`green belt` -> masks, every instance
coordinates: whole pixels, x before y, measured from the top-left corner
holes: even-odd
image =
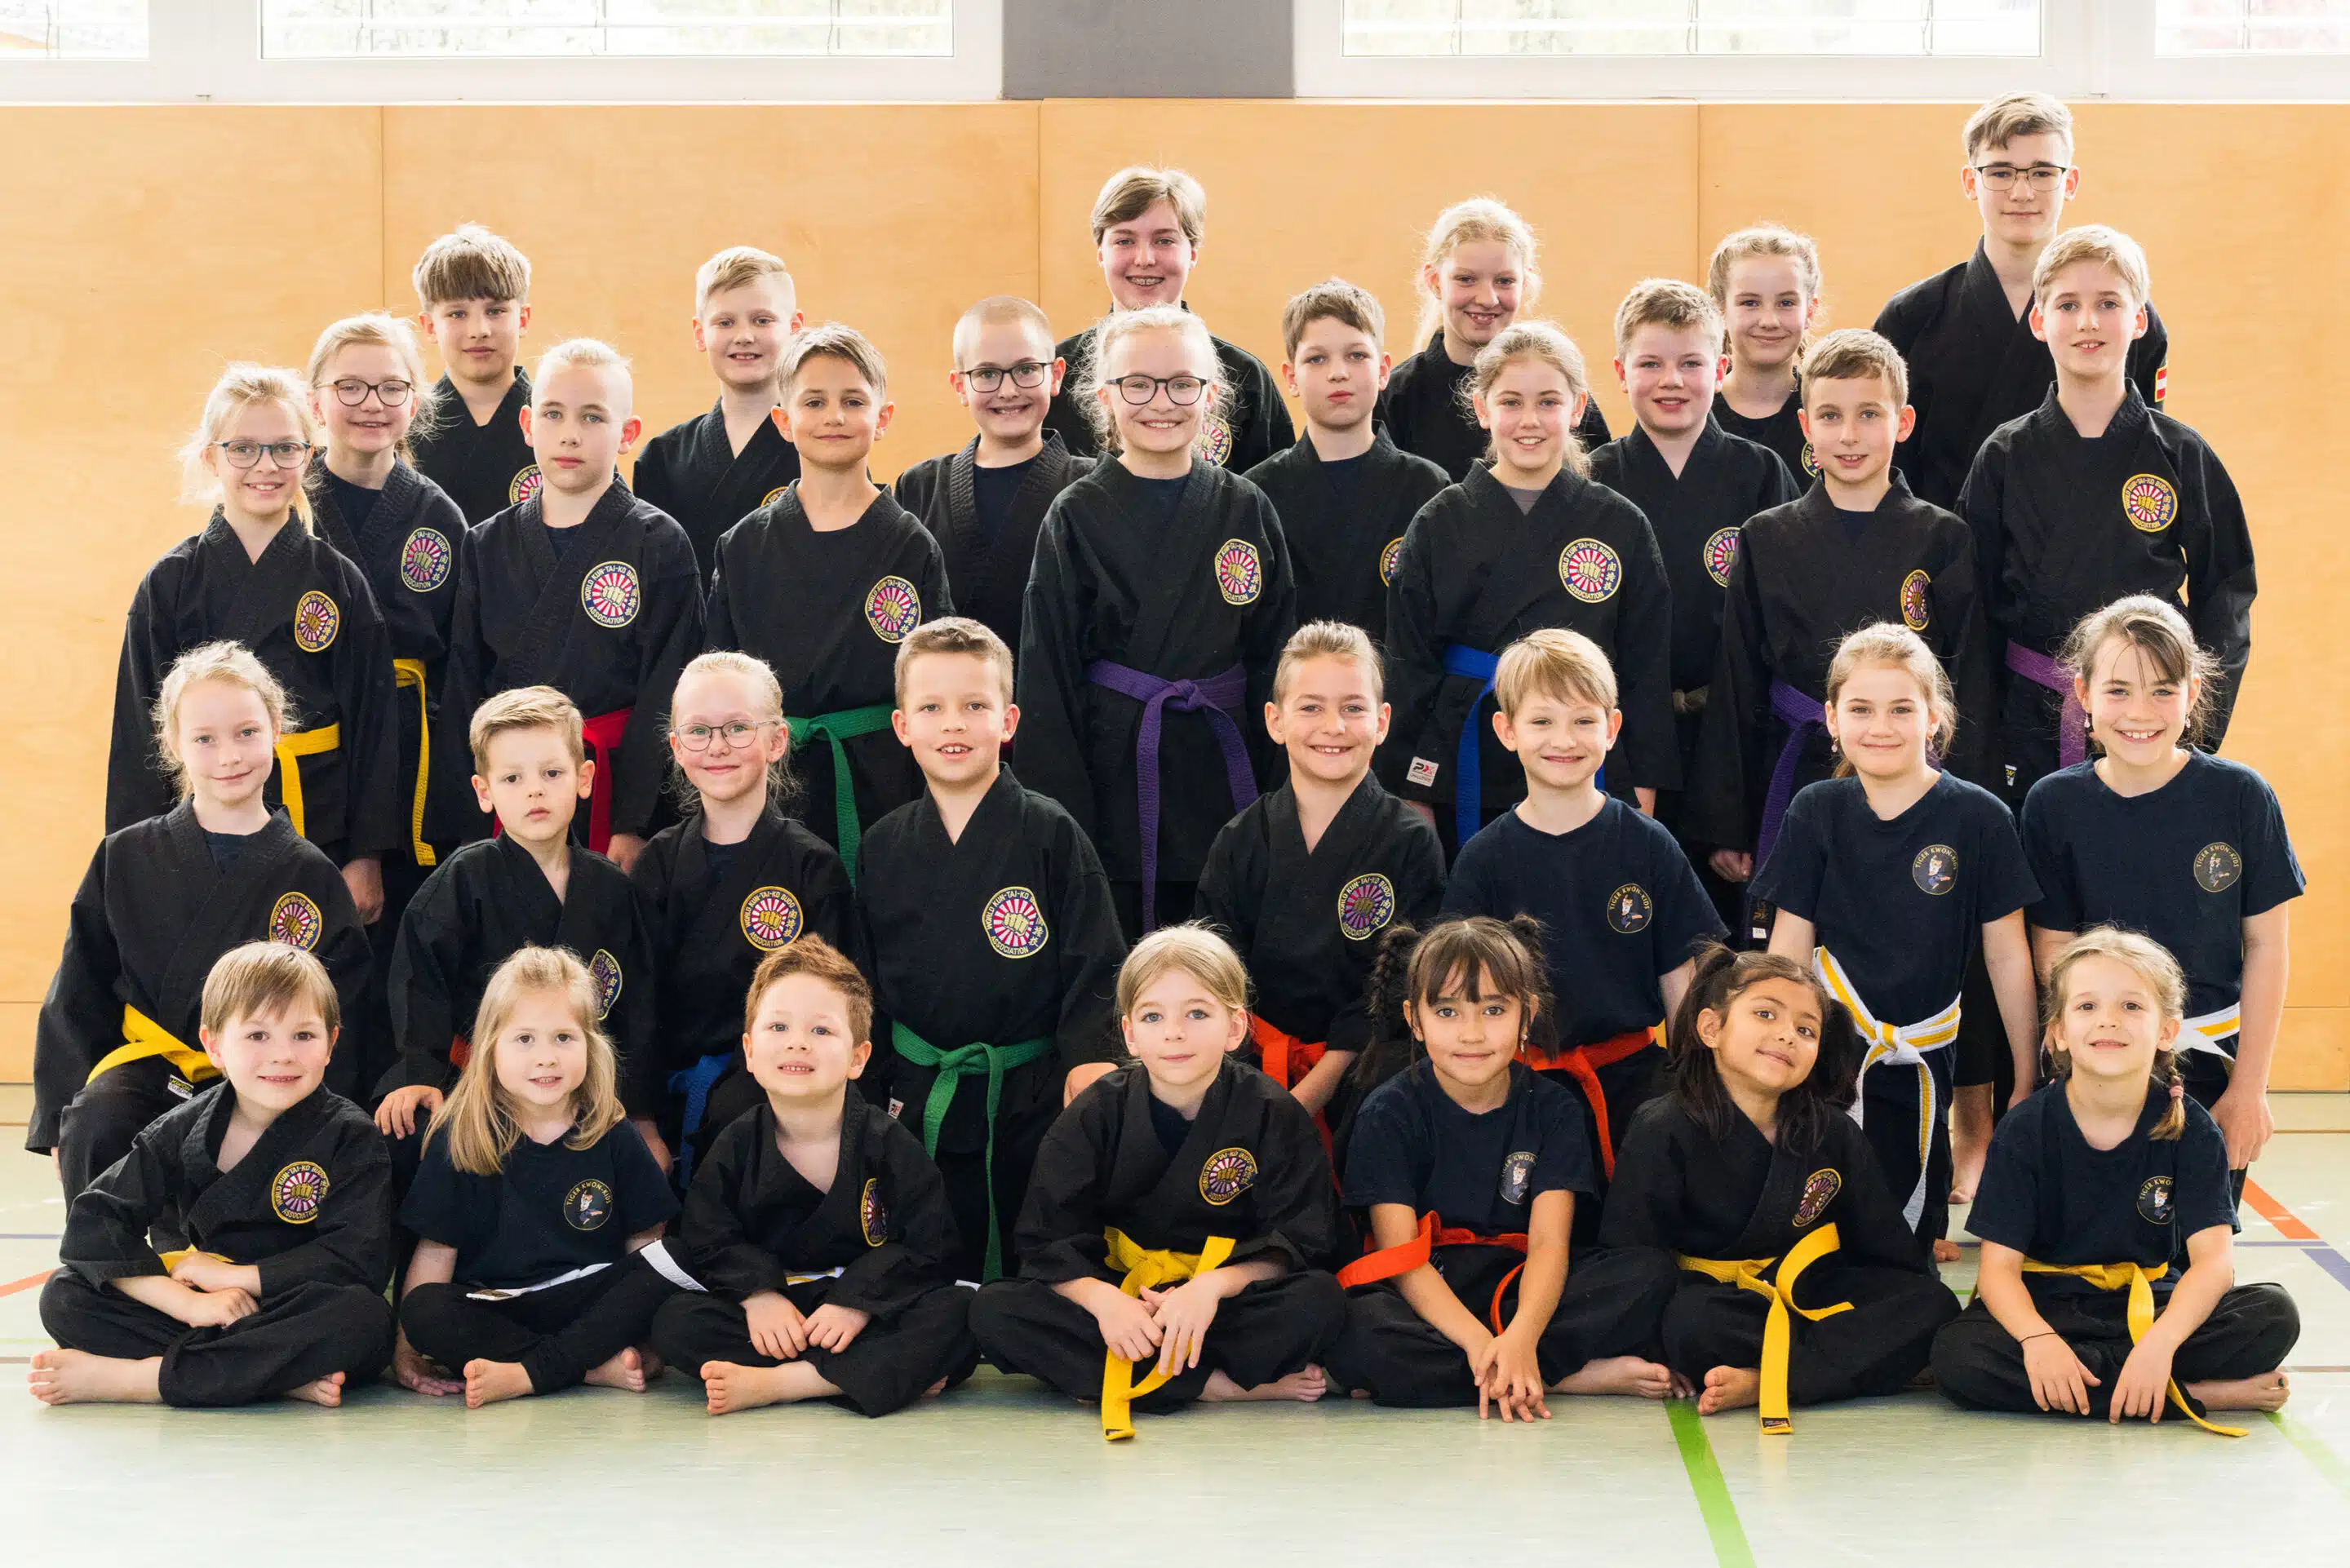
[[[827,741],[832,752],[837,850],[853,884],[857,874],[860,828],[844,742],[890,729],[893,704],[885,702],[808,717],[787,717],[786,723],[792,745],[796,748],[815,737]]]
[[[922,1135],[925,1152],[935,1159],[943,1121],[962,1081],[984,1074],[986,1080],[984,1164],[987,1196],[987,1233],[983,1282],[996,1281],[1002,1272],[1000,1232],[992,1161],[1004,1073],[1044,1057],[1055,1047],[1053,1039],[1039,1037],[1003,1046],[983,1044],[967,1044],[951,1051],[940,1051],[902,1024],[892,1021],[892,1041],[899,1056],[914,1064],[933,1069],[936,1075],[923,1108]]]

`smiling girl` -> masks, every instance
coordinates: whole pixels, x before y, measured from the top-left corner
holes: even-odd
[[[1810,236],[1766,224],[1734,232],[1716,245],[1708,268],[1708,288],[1726,320],[1730,369],[1721,381],[1712,410],[1721,430],[1767,446],[1780,456],[1800,485],[1809,485],[1819,471],[1802,427],[1798,368],[1820,311],[1822,277],[1816,248]]]

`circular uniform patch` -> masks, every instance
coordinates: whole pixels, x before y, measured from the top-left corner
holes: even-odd
[[[597,990],[598,1023],[606,1018],[621,993],[624,979],[620,964],[608,950],[598,949],[588,967]]]
[[[1929,597],[1931,580],[1929,575],[1920,568],[1908,573],[1903,581],[1900,596],[1901,611],[1904,623],[1910,630],[1921,632],[1927,629],[1930,619],[1930,606]]]
[[[1399,563],[1403,541],[1400,535],[1388,543],[1381,551],[1379,558],[1379,575],[1383,586],[1391,586]]]
[[[1221,466],[1228,462],[1234,445],[1231,424],[1220,414],[1211,412],[1203,417],[1195,449],[1210,462]]]
[[[303,593],[296,607],[293,618],[293,635],[297,647],[307,653],[321,653],[332,645],[339,630],[340,614],[335,601],[323,591],[314,589]]]
[[[1726,586],[1738,552],[1742,529],[1738,526],[1729,526],[1717,531],[1706,541],[1702,557],[1708,575],[1717,586]]]
[[[1792,1220],[1797,1230],[1808,1226],[1818,1219],[1840,1190],[1842,1184],[1841,1173],[1831,1168],[1816,1171],[1807,1178]]]
[[[318,1163],[301,1159],[283,1167],[272,1179],[268,1189],[272,1210],[282,1222],[298,1225],[312,1223],[317,1219],[330,1185],[328,1174]]]
[[[1200,1195],[1211,1205],[1220,1207],[1229,1203],[1253,1184],[1258,1172],[1258,1162],[1246,1148],[1233,1147],[1222,1149],[1211,1156],[1202,1167],[1199,1181]]]
[[[565,1220],[574,1231],[591,1231],[605,1226],[610,1217],[613,1205],[613,1195],[608,1186],[600,1179],[589,1179],[577,1183],[566,1196],[563,1208]]]
[[[586,615],[597,625],[608,628],[621,628],[632,623],[641,608],[641,590],[636,568],[626,561],[611,560],[596,565],[582,576],[581,603]]]
[[[2141,532],[2158,533],[2167,528],[2176,517],[2178,504],[2176,490],[2168,481],[2157,474],[2140,473],[2131,477],[2124,483],[2121,497],[2123,508],[2131,524]]]
[[[2168,1225],[2174,1217],[2172,1181],[2168,1177],[2158,1176],[2148,1178],[2139,1188],[2136,1201],[2136,1209],[2140,1218],[2151,1224]]]
[[[1806,441],[1800,451],[1800,462],[1803,470],[1807,476],[1818,477],[1822,471],[1811,441]]]
[[[1536,1158],[1533,1151],[1516,1151],[1509,1155],[1503,1162],[1500,1189],[1501,1197],[1505,1204],[1514,1205],[1523,1202],[1526,1199]]]
[[[2224,842],[2214,842],[2198,851],[2193,867],[2196,881],[2209,893],[2223,892],[2239,879],[2243,867],[2241,857],[2233,846]]]
[[[1912,861],[1912,880],[1919,890],[1930,896],[1945,895],[1955,886],[1958,866],[1957,853],[1951,846],[1936,844],[1920,850]]]
[[[1342,888],[1337,901],[1337,918],[1344,935],[1350,940],[1364,940],[1388,924],[1393,917],[1397,904],[1391,881],[1382,874],[1369,873],[1356,877]]]
[[[268,940],[305,950],[314,950],[323,930],[322,914],[316,902],[301,892],[288,892],[278,898],[273,906],[268,921]]]
[[[1040,951],[1049,939],[1049,928],[1034,891],[1026,887],[1014,886],[1002,888],[987,900],[982,910],[983,929],[991,946],[1002,956],[1018,960]]]
[[[1251,604],[1262,591],[1262,571],[1257,551],[1252,544],[1239,539],[1230,539],[1218,548],[1214,562],[1215,579],[1220,592],[1227,602],[1236,606]]]
[[[1622,581],[1622,568],[1617,553],[1604,543],[1588,537],[1571,542],[1560,554],[1558,570],[1562,584],[1573,597],[1587,604],[1604,601],[1616,592]]]
[[[402,583],[411,591],[428,594],[442,586],[451,575],[454,554],[447,537],[437,530],[421,526],[412,531],[402,546],[400,569]]]
[[[1647,929],[1653,917],[1652,898],[1642,887],[1633,882],[1617,887],[1608,897],[1607,914],[1611,928],[1621,934],[1636,934]]]
[[[755,888],[745,899],[740,910],[740,925],[746,940],[762,951],[775,951],[795,940],[805,930],[803,909],[790,890],[778,886],[767,886]]]
[[[533,462],[516,472],[509,485],[509,505],[518,505],[538,493],[542,484],[542,474],[539,466]]]
[[[868,1247],[879,1247],[887,1241],[889,1231],[889,1216],[887,1207],[879,1194],[878,1178],[868,1178],[862,1189],[859,1203],[859,1215],[862,1235]]]
[[[918,591],[910,582],[901,576],[888,576],[873,584],[864,602],[864,616],[876,636],[888,644],[900,643],[920,623],[921,607]]]
[[[784,497],[788,489],[788,484],[774,488],[764,496],[759,505],[762,509],[773,506]]]

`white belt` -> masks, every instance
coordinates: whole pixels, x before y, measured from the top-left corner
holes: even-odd
[[[468,1292],[465,1299],[484,1302],[502,1302],[569,1283],[594,1275],[611,1265],[599,1262],[575,1269],[536,1283],[521,1287],[481,1289]]]
[[[2221,1048],[2221,1043],[2235,1037],[2241,1031],[2241,1011],[2240,1002],[2188,1019],[2182,1024],[2178,1044],[2181,1051],[2202,1050],[2232,1062],[2232,1055]]]
[[[1846,1007],[1868,1045],[1856,1082],[1856,1097],[1850,1113],[1856,1124],[1864,1121],[1865,1081],[1867,1070],[1880,1064],[1916,1066],[1919,1075],[1918,1178],[1903,1208],[1905,1220],[1914,1230],[1922,1217],[1934,1133],[1941,1112],[1938,1087],[1925,1053],[1948,1047],[1959,1033],[1962,996],[1925,1020],[1897,1027],[1878,1020],[1864,1002],[1840,964],[1824,946],[1814,950],[1814,971],[1835,997]]]

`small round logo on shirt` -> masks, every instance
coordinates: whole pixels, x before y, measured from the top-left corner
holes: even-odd
[[[600,1179],[589,1179],[577,1183],[566,1195],[563,1207],[564,1219],[570,1228],[582,1231],[591,1231],[601,1228],[610,1219],[613,1204],[613,1195],[608,1186]]]
[[[1211,1156],[1202,1167],[1199,1181],[1200,1195],[1208,1204],[1220,1207],[1229,1203],[1253,1184],[1258,1172],[1258,1164],[1253,1155],[1244,1148],[1234,1147],[1222,1149]]]
[[[418,527],[409,535],[402,547],[400,569],[402,585],[416,593],[429,593],[441,587],[450,577],[454,554],[447,537],[434,528]]]
[[[2141,473],[2129,477],[2123,485],[2121,498],[2124,511],[2130,524],[2141,532],[2158,533],[2167,528],[2176,517],[2178,504],[2176,490],[2168,481],[2157,474]]]
[[[859,1218],[862,1235],[868,1247],[879,1247],[888,1241],[889,1217],[887,1207],[879,1193],[878,1178],[869,1178],[864,1185],[859,1200]]]
[[[785,496],[788,489],[788,485],[782,485],[770,490],[763,498],[760,504],[762,509],[772,507]]]
[[[2242,868],[2241,857],[2233,846],[2224,842],[2214,842],[2197,851],[2193,872],[2198,884],[2209,892],[2219,893],[2234,885],[2241,876]]]
[[[1233,448],[1233,436],[1230,423],[1219,413],[1210,412],[1203,417],[1195,449],[1211,462],[1222,466],[1228,462]]]
[[[1793,1219],[1794,1228],[1800,1229],[1809,1226],[1821,1216],[1841,1189],[1842,1179],[1837,1169],[1830,1168],[1817,1170],[1808,1178],[1803,1189]]]
[[[304,593],[297,602],[293,618],[293,635],[298,649],[308,653],[322,653],[333,643],[339,629],[340,615],[335,601],[324,592],[314,589]]]
[[[268,940],[305,950],[314,950],[323,930],[322,914],[317,903],[301,892],[289,892],[281,896],[273,906],[268,921]]]
[[[894,645],[901,642],[920,624],[921,609],[918,590],[907,578],[890,575],[876,582],[869,590],[864,604],[864,614],[869,627],[883,642]]]
[[[1653,918],[1653,902],[1648,892],[1637,883],[1621,885],[1607,897],[1607,918],[1611,928],[1621,934],[1636,934],[1647,929]]]
[[[1403,539],[1400,535],[1388,542],[1382,550],[1379,558],[1379,575],[1383,586],[1391,586],[1399,563]]]
[[[756,888],[744,899],[740,915],[741,929],[746,940],[761,951],[774,951],[787,945],[803,934],[804,914],[797,898],[786,888],[768,886]]]
[[[982,910],[983,929],[991,946],[1003,957],[1019,959],[1033,955],[1045,946],[1050,931],[1035,892],[1026,887],[1014,886],[1000,889],[987,900]]]
[[[1807,440],[1803,445],[1799,456],[1800,464],[1804,474],[1816,478],[1822,471],[1812,443]]]
[[[1572,542],[1561,551],[1557,567],[1563,587],[1576,599],[1588,603],[1602,602],[1613,595],[1620,585],[1623,574],[1619,558],[1613,548],[1596,539],[1581,538]]]
[[[1921,632],[1927,629],[1930,619],[1930,606],[1929,595],[1931,580],[1929,575],[1922,569],[1914,569],[1904,578],[1900,594],[1900,604],[1903,622],[1910,630]]]
[[[1499,1192],[1504,1204],[1514,1205],[1523,1202],[1526,1199],[1536,1158],[1534,1151],[1517,1151],[1510,1154],[1503,1162]]]
[[[592,622],[606,628],[621,628],[632,623],[641,607],[641,589],[636,569],[629,562],[614,560],[598,564],[583,576],[580,604]]]
[[[542,474],[539,466],[534,462],[518,471],[510,483],[508,494],[509,505],[518,505],[536,495],[542,486]]]
[[[1734,525],[1718,530],[1707,540],[1703,551],[1703,560],[1708,575],[1717,586],[1726,586],[1737,556],[1742,529]]]
[[[1337,917],[1343,933],[1350,941],[1366,940],[1388,924],[1395,913],[1396,900],[1391,881],[1382,874],[1369,873],[1354,877],[1342,888],[1337,901]]]
[[[2169,1225],[2174,1218],[2172,1180],[2168,1177],[2158,1176],[2147,1179],[2139,1188],[2136,1201],[2137,1211],[2141,1219],[2151,1224]]]
[[[1214,561],[1215,580],[1220,593],[1228,603],[1238,606],[1253,603],[1262,591],[1262,569],[1257,551],[1250,542],[1235,538],[1227,540],[1218,550]]]
[[[1921,849],[1912,860],[1912,881],[1920,891],[1931,896],[1940,896],[1948,893],[1955,886],[1959,858],[1954,848],[1946,845],[1935,844]]]
[[[299,1159],[282,1168],[272,1179],[268,1189],[273,1211],[283,1222],[297,1225],[312,1223],[317,1219],[330,1185],[328,1175],[319,1163]]]
[[[620,995],[624,979],[620,963],[608,950],[598,949],[588,967],[596,988],[598,1002],[598,1019],[600,1023],[608,1015]]]

